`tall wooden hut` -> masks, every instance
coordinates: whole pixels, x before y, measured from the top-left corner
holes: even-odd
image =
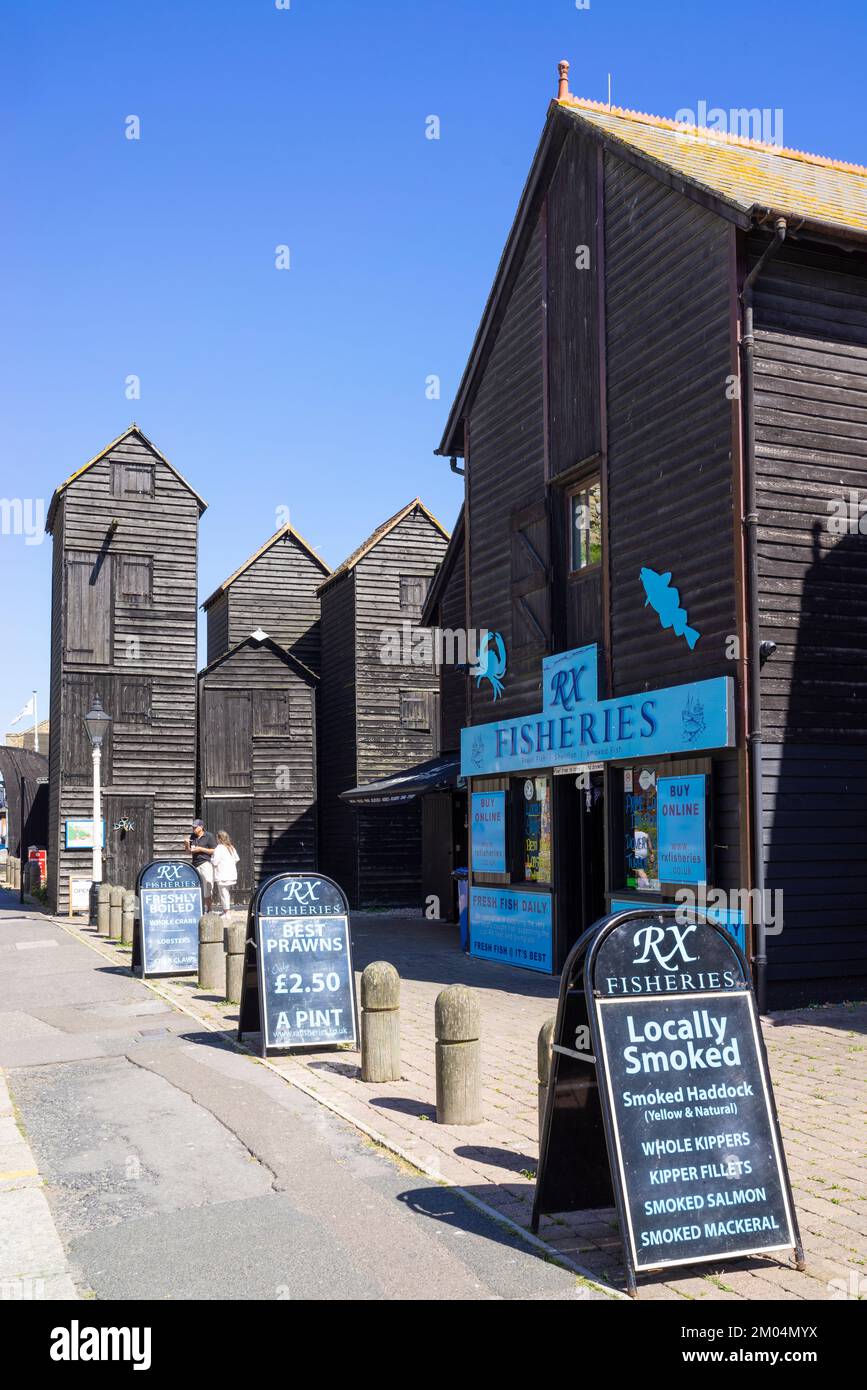
[[[556,972],[582,930],[615,906],[672,903],[686,889],[740,939],[753,963],[760,1003],[774,1006],[863,993],[867,982],[862,829],[867,802],[867,686],[863,658],[867,585],[863,495],[867,481],[867,168],[573,97],[565,64],[438,453],[465,461],[468,623],[500,634],[497,686],[484,676],[472,682],[460,765],[470,784],[470,949],[476,955]]]
[[[83,718],[97,693],[113,721],[102,752],[103,811],[106,829],[104,879],[133,888],[140,866],[155,855],[179,853],[195,810],[196,754],[196,678],[198,522],[207,505],[135,423],[63,483],[52,497],[46,528],[53,538],[49,776],[49,898],[56,912],[68,912],[70,877],[89,878],[91,860],[84,833],[92,815],[92,758]]]
[[[313,870],[317,863],[316,762],[316,675],[260,628],[205,667],[199,678],[199,741],[200,813],[209,831],[228,830],[240,856],[237,894],[239,901],[270,874],[290,870]]]
[[[434,663],[422,649],[412,650],[429,584],[446,548],[449,534],[417,497],[381,525],[318,587],[322,608],[323,665],[320,704],[320,813],[321,867],[341,884],[354,906],[391,905],[422,906],[421,821],[419,802],[387,801],[354,809],[340,794],[421,763],[437,754],[438,679]]]

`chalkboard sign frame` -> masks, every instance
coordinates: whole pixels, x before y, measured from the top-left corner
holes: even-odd
[[[138,911],[134,924],[131,969],[142,978],[184,976],[198,974],[198,924],[196,928],[196,963],[188,970],[166,972],[162,971],[154,972],[148,968],[147,936],[144,924],[145,920],[144,903],[142,895],[143,880],[149,871],[162,865],[180,865],[196,876],[199,897],[197,923],[204,911],[201,883],[194,867],[190,861],[175,857],[163,857],[148,862],[140,871],[136,883],[136,894],[138,902]]]
[[[259,1055],[264,1058],[273,1055],[292,1055],[295,1051],[324,1050],[330,1047],[348,1046],[357,1047],[360,1031],[352,954],[349,905],[345,894],[335,880],[317,871],[292,871],[272,875],[252,893],[248,909],[245,955],[237,1037],[239,1042],[246,1033],[259,1032],[261,1037]],[[264,954],[260,947],[259,923],[261,900],[280,881],[305,881],[314,880],[327,884],[341,899],[343,911],[333,916],[340,920],[345,919],[347,975],[351,1006],[349,1013],[352,1023],[352,1034],[335,1041],[316,1039],[287,1046],[269,1043],[267,1035],[267,1011],[264,972]]]
[[[594,976],[600,949],[616,929],[643,919],[665,925],[683,919],[684,908],[664,907],[620,911],[597,921],[573,946],[562,973],[531,1228],[537,1231],[541,1213],[615,1206],[618,1217],[630,1296],[638,1296],[637,1275],[666,1268],[773,1253],[767,1246],[757,1246],[675,1261],[664,1260],[637,1266],[631,1240],[626,1182],[621,1162],[618,1130],[599,1007],[606,1002]],[[775,1249],[794,1249],[797,1269],[804,1271],[805,1262],[765,1050],[747,961],[738,944],[724,928],[697,911],[689,911],[687,920],[715,932],[737,965],[738,977],[732,987],[713,992],[725,998],[746,998],[752,1024],[755,1051],[773,1144],[776,1173],[787,1211],[792,1242]],[[663,997],[671,1001],[695,999],[695,992],[672,992]],[[579,1030],[591,1049],[571,1047]],[[663,996],[633,995],[634,999]]]

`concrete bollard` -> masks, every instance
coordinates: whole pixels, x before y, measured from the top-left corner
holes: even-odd
[[[465,986],[457,984],[444,988],[437,997],[435,1004],[436,1099],[437,1123],[453,1125],[468,1125],[482,1121],[481,1091],[480,1011],[476,994]]]
[[[110,930],[110,901],[111,885],[102,881],[97,887],[97,930],[99,935],[108,937]]]
[[[110,892],[109,935],[111,939],[120,940],[122,935],[122,920],[124,888],[118,885],[112,885]]]
[[[134,892],[128,891],[123,894],[121,938],[122,944],[131,947],[133,940],[134,924],[138,911],[138,900]]]
[[[247,923],[246,917],[236,922],[232,922],[224,928],[223,941],[225,952],[225,999],[232,1003],[240,1003],[243,977]]]
[[[199,918],[198,989],[217,994],[221,999],[226,985],[225,964],[225,954],[223,942],[223,932],[224,922],[221,914],[209,913]]]
[[[553,1015],[544,1022],[538,1034],[537,1047],[538,1093],[538,1114],[539,1138],[541,1143],[548,1088],[551,1074],[553,1039],[556,1021]]]
[[[388,1082],[400,1079],[400,978],[396,969],[388,962],[378,961],[369,964],[362,973],[360,985],[361,1014],[361,1080],[367,1082]]]

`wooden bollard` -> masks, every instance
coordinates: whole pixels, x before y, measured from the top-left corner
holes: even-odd
[[[400,1080],[400,977],[393,965],[384,961],[369,963],[362,973],[360,986],[361,1014],[361,1080],[367,1082],[386,1082]]]
[[[436,1117],[438,1123],[453,1125],[467,1125],[480,1123],[482,1119],[481,1092],[480,1010],[476,994],[465,986],[456,983],[442,990],[435,1001]]]
[[[247,922],[246,917],[236,922],[232,922],[224,928],[223,938],[225,953],[225,999],[232,1003],[240,1003],[243,976]]]
[[[544,1022],[538,1034],[537,1047],[538,1093],[538,1112],[539,1138],[541,1144],[548,1088],[551,1074],[553,1039],[556,1019],[552,1016]]]
[[[199,989],[218,994],[222,998],[226,983],[225,970],[225,955],[223,943],[223,919],[220,914],[208,913],[199,918],[198,983]]]
[[[99,935],[108,937],[110,929],[110,901],[111,885],[102,881],[97,887],[97,930]]]
[[[122,924],[121,935],[122,945],[131,946],[133,941],[134,923],[137,915],[138,905],[138,899],[133,891],[124,892],[122,911]]]
[[[112,939],[120,940],[122,935],[122,920],[124,888],[116,885],[111,887],[110,894],[110,920],[109,935]]]

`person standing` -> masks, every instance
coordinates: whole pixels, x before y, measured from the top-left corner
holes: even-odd
[[[214,883],[214,873],[212,860],[217,841],[214,836],[206,831],[202,821],[198,818],[193,824],[190,836],[185,839],[185,848],[191,853],[193,866],[197,871],[202,883],[204,912],[210,912],[212,907]]]
[[[236,885],[238,876],[237,868],[239,856],[227,832],[222,830],[217,833],[217,841],[212,860],[215,885],[219,898],[222,915],[227,915],[231,908],[231,890]]]

